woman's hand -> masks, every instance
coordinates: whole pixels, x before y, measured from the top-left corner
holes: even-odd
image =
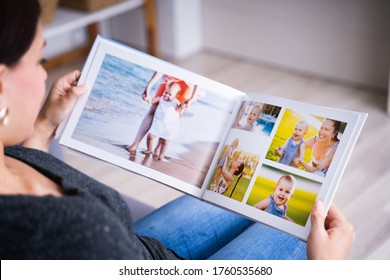
[[[148,100],[149,99],[147,89],[145,89],[141,96],[142,96],[142,99],[147,102],[150,103]]]
[[[74,70],[57,80],[53,85],[47,97],[36,121],[35,124],[34,130],[31,136],[23,142],[23,145],[29,147],[47,151],[49,147],[50,143],[59,124],[68,116],[79,96],[87,92],[88,87],[84,86],[76,86],[80,74],[80,70]]]
[[[348,256],[353,243],[355,239],[355,233],[351,224],[347,220],[336,205],[332,203],[327,216],[325,215],[323,205],[321,201],[316,201],[313,207],[311,217],[312,227],[307,242],[307,253],[309,259],[346,259]]]

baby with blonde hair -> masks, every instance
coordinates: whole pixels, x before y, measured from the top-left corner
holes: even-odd
[[[235,125],[232,127],[244,130],[253,132],[255,130],[256,126],[256,122],[259,118],[262,111],[262,105],[259,103],[255,103],[252,107],[247,117],[246,122],[243,126],[239,122],[239,120],[242,116],[243,111],[240,115],[239,113],[239,118]]]
[[[270,196],[255,204],[254,207],[269,213],[288,220],[292,221],[292,219],[287,216],[287,212],[288,208],[287,203],[293,196],[295,190],[296,180],[294,176],[287,174],[289,175],[284,175],[280,177],[274,190],[274,194],[270,194]]]

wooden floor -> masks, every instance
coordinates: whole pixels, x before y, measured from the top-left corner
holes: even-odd
[[[353,224],[357,234],[357,238],[350,256],[351,259],[390,259],[390,140],[390,118],[386,114],[385,108],[387,103],[386,97],[367,91],[310,77],[306,77],[257,63],[207,52],[203,52],[183,61],[176,61],[175,64],[246,92],[261,92],[316,104],[351,110],[363,111],[369,114],[364,128],[353,152],[340,184],[335,200],[347,217]],[[181,193],[153,181],[63,148],[64,152],[64,159],[72,165],[99,180],[151,206],[156,208],[181,195]],[[61,68],[51,73],[48,80],[49,83],[68,68]]]

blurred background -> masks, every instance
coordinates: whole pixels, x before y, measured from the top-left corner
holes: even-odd
[[[165,0],[150,0],[146,7],[143,0],[108,1],[107,6],[93,10],[74,10],[61,4],[65,0],[60,0],[51,20],[43,26],[47,43],[46,54],[49,74],[48,85],[62,74],[70,69],[82,67],[95,34],[101,34],[162,58],[190,70],[246,92],[262,92],[311,103],[351,110],[367,112],[368,118],[342,178],[335,200],[355,228],[358,237],[350,256],[353,259],[390,259],[390,142],[388,138],[390,134],[389,68],[390,54],[390,1],[386,0]],[[142,203],[149,211],[183,194],[158,183],[61,147],[65,161]]]

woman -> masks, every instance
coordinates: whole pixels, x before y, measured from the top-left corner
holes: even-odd
[[[306,163],[303,158],[294,158],[294,164],[299,167],[303,166],[306,171],[323,176],[325,176],[328,170],[338,146],[339,142],[338,135],[340,129],[341,123],[337,121],[330,119],[324,119],[317,135],[306,140],[305,143],[306,148],[312,149],[310,162]]]
[[[150,237],[143,237],[135,233],[128,206],[117,192],[79,172],[46,152],[56,128],[70,111],[79,95],[87,91],[85,87],[73,86],[79,75],[79,71],[74,71],[58,80],[53,86],[41,110],[40,105],[44,98],[46,73],[40,64],[43,50],[45,44],[39,19],[40,10],[38,0],[1,0],[0,6],[0,259],[179,259],[178,252],[182,257],[195,258],[245,258],[276,257],[268,254],[261,257],[262,247],[265,243],[274,251],[271,246],[280,246],[279,240],[269,243],[259,231],[260,224],[254,224],[243,218],[186,196],[171,203],[136,224],[136,230],[141,234],[159,236],[164,244]],[[307,245],[309,258],[346,258],[354,237],[353,229],[334,205],[326,218],[320,202],[315,205],[312,217],[313,227]],[[306,245],[289,235],[278,232],[274,235],[289,241],[289,247],[305,249]],[[244,250],[238,245],[246,243],[257,244],[252,250]],[[282,258],[294,258],[301,257],[284,250],[284,255],[276,256]],[[263,227],[265,233],[272,231]],[[287,246],[284,241],[283,248]]]
[[[225,160],[221,171],[221,175],[222,175],[216,183],[216,184],[211,186],[211,190],[220,194],[223,194],[228,190],[235,178],[235,176],[239,176],[237,180],[236,185],[237,185],[239,181],[243,174],[243,172],[245,165],[243,161],[241,160],[236,160],[231,163],[230,170],[227,168],[228,160]]]
[[[181,115],[185,109],[188,109],[190,105],[194,103],[200,96],[200,91],[196,85],[192,84],[180,79],[170,76],[164,74],[159,72],[155,72],[152,77],[149,81],[142,95],[143,100],[147,100],[150,96],[150,92],[157,82],[162,81],[162,82],[157,89],[154,97],[161,97],[164,93],[166,89],[168,84],[175,82],[180,86],[180,91],[176,98],[180,103],[178,106],[178,110]],[[157,104],[152,104],[144,118],[141,123],[134,140],[132,144],[126,147],[126,150],[130,153],[131,159],[135,157],[138,147],[142,140],[148,132],[152,125],[153,119],[157,108]]]

